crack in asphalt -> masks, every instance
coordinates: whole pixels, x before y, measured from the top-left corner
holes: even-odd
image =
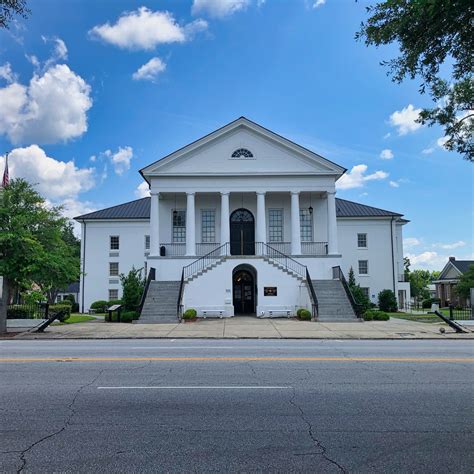
[[[63,425],[60,429],[41,438],[33,443],[25,449],[17,452],[21,453],[19,459],[21,462],[21,467],[17,470],[17,474],[21,473],[26,467],[27,462],[26,458],[26,454],[32,449],[47,440],[56,436],[65,430],[68,426],[76,413],[74,405],[78,397],[83,390],[88,387],[95,383],[106,369],[102,369],[97,376],[94,377],[92,381],[85,384],[80,387],[75,393],[72,399],[67,408],[70,412]]]
[[[296,403],[296,391],[293,387],[292,396],[290,399],[290,404],[296,408],[299,411],[301,420],[307,425],[308,429],[308,433],[316,448],[321,451],[315,453],[311,453],[299,454],[302,455],[319,455],[323,457],[326,461],[332,464],[338,468],[342,473],[347,473],[346,469],[340,464],[336,461],[330,458],[327,453],[327,449],[316,437],[313,430],[313,426],[306,416],[304,411],[301,406]]]

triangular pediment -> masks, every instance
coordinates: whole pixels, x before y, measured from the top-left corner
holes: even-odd
[[[459,278],[462,274],[455,266],[452,262],[449,261],[444,268],[441,273],[439,277],[439,279],[455,279]]]
[[[146,178],[156,176],[203,175],[263,175],[329,175],[337,177],[344,173],[344,168],[307,149],[296,144],[245,118],[241,118],[184,147],[141,170],[142,175]]]

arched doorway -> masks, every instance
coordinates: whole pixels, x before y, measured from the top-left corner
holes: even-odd
[[[240,208],[233,212],[230,217],[230,251],[231,255],[255,255],[255,226],[254,217],[252,213],[246,209]]]
[[[249,265],[244,264],[236,267],[233,271],[233,295],[234,315],[256,315],[256,272],[254,268]]]

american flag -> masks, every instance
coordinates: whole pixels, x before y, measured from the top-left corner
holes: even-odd
[[[8,160],[8,153],[6,153],[5,158],[5,165],[3,177],[2,182],[2,187],[5,187],[9,185],[9,179]]]

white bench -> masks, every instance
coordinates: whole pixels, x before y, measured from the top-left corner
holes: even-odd
[[[270,317],[277,316],[285,316],[289,318],[291,315],[291,310],[269,310],[268,312],[270,316]]]
[[[226,310],[209,309],[211,310],[202,310],[203,316],[205,319],[208,315],[209,316],[215,315],[221,317],[219,318],[223,318],[225,311]]]

